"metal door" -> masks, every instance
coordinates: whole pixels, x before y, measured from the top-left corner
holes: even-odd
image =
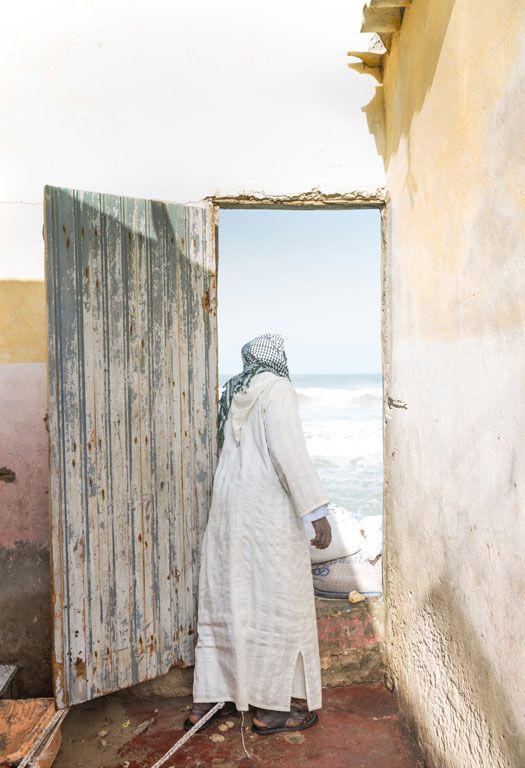
[[[215,231],[212,205],[179,205],[48,187],[45,191],[45,230],[49,339],[50,497],[53,571],[54,666],[55,691],[58,707],[78,703],[165,673],[173,664],[188,665],[193,661],[199,551],[208,511],[217,451],[216,418],[217,362]]]

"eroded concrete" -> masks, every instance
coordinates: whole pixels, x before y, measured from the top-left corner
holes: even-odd
[[[0,663],[16,662],[20,665],[17,677],[17,689],[20,696],[51,696],[51,622],[49,549],[32,544],[19,542],[15,547],[7,549],[0,547]]]

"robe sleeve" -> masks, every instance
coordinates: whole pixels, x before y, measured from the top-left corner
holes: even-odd
[[[297,396],[290,381],[283,379],[273,385],[266,401],[264,411],[265,432],[271,461],[283,486],[291,498],[296,514],[299,518],[329,502],[319,477],[308,454],[298,409]]]

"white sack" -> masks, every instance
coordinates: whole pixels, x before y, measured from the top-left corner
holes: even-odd
[[[360,552],[341,559],[312,566],[312,572],[315,594],[321,597],[336,598],[347,598],[349,593],[354,590],[370,596],[382,594],[382,555],[372,563]]]
[[[312,563],[325,562],[349,556],[361,550],[366,551],[366,556],[375,559],[382,551],[382,515],[367,517],[358,519],[350,510],[335,504],[329,503],[327,518],[330,524],[332,532],[332,541],[327,549],[321,550],[310,546],[310,558]],[[312,523],[305,523],[305,527],[308,538],[312,540],[315,536]]]

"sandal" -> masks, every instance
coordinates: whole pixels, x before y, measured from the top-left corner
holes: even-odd
[[[224,706],[215,713],[200,729],[201,730],[205,729],[216,720],[222,718],[236,716],[238,713],[235,704],[232,702],[226,702]],[[198,722],[214,705],[214,703],[209,704],[201,703],[193,704],[192,710],[190,714],[198,714],[200,719],[195,722]],[[192,722],[188,717],[184,722],[183,727],[186,732],[190,730],[196,723]]]
[[[267,726],[261,727],[252,722],[252,731],[260,735],[267,735],[287,732],[304,730],[313,726],[318,722],[318,716],[316,712],[310,712],[303,710],[293,709],[287,712],[264,711],[261,717],[258,711],[256,717],[267,722]],[[295,725],[286,726],[286,723],[289,718],[298,714],[307,716],[304,721]]]

